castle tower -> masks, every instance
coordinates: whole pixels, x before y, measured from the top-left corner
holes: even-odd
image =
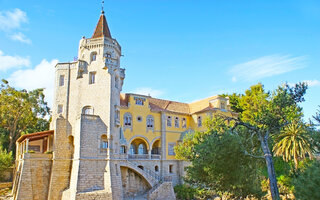
[[[56,67],[55,92],[55,96],[53,108],[51,128],[55,130],[53,161],[49,192],[49,199],[88,199],[94,191],[96,199],[105,199],[109,198],[118,199],[122,199],[121,186],[121,176],[119,176],[119,167],[117,163],[121,158],[120,151],[120,94],[125,76],[124,69],[120,68],[121,47],[117,41],[111,37],[111,35],[104,12],[102,11],[93,35],[90,39],[84,37],[80,40],[78,54],[78,60],[70,63],[58,63]]]

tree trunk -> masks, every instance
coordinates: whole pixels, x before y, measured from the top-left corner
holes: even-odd
[[[274,166],[272,158],[268,144],[268,135],[265,136],[259,135],[259,139],[261,143],[261,147],[263,151],[266,162],[269,179],[269,184],[272,197],[272,200],[280,200],[279,192],[278,190],[276,176],[274,168]]]

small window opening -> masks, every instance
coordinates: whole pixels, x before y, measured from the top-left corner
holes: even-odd
[[[186,128],[186,118],[182,118],[182,128]]]
[[[96,61],[97,53],[96,52],[92,52],[91,57],[91,62]]]
[[[94,84],[96,81],[96,76],[95,78],[96,72],[90,72],[89,75],[89,84]]]
[[[159,170],[159,168],[156,164],[155,168],[155,172],[158,172]]]
[[[144,167],[141,165],[140,165],[137,167],[141,169],[144,170]]]
[[[63,111],[63,105],[58,105],[58,114],[61,114]]]
[[[59,86],[64,86],[64,80],[65,76],[64,75],[60,75],[59,80]]]
[[[173,165],[169,165],[169,173],[173,173]]]

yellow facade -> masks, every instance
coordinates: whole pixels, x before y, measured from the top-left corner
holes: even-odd
[[[220,114],[230,116],[236,114],[230,111],[228,99],[218,96],[211,97],[189,104],[153,98],[151,96],[147,96],[136,94],[121,94],[120,119],[120,125],[123,131],[123,134],[127,142],[127,150],[129,155],[143,155],[148,156],[156,154],[164,156],[168,160],[176,160],[173,150],[173,146],[177,145],[179,141],[181,141],[184,133],[192,131],[205,131],[206,129],[204,123],[207,118],[215,114]],[[148,123],[147,120],[152,117],[152,124]],[[161,145],[163,138],[165,140],[165,144]],[[165,132],[165,138],[161,135]],[[158,147],[158,151],[154,150]],[[169,121],[171,121],[171,127],[170,125]],[[128,115],[130,119],[127,118]]]

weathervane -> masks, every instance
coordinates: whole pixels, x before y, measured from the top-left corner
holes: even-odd
[[[102,10],[102,14],[104,14],[104,0],[102,0],[101,4]]]

